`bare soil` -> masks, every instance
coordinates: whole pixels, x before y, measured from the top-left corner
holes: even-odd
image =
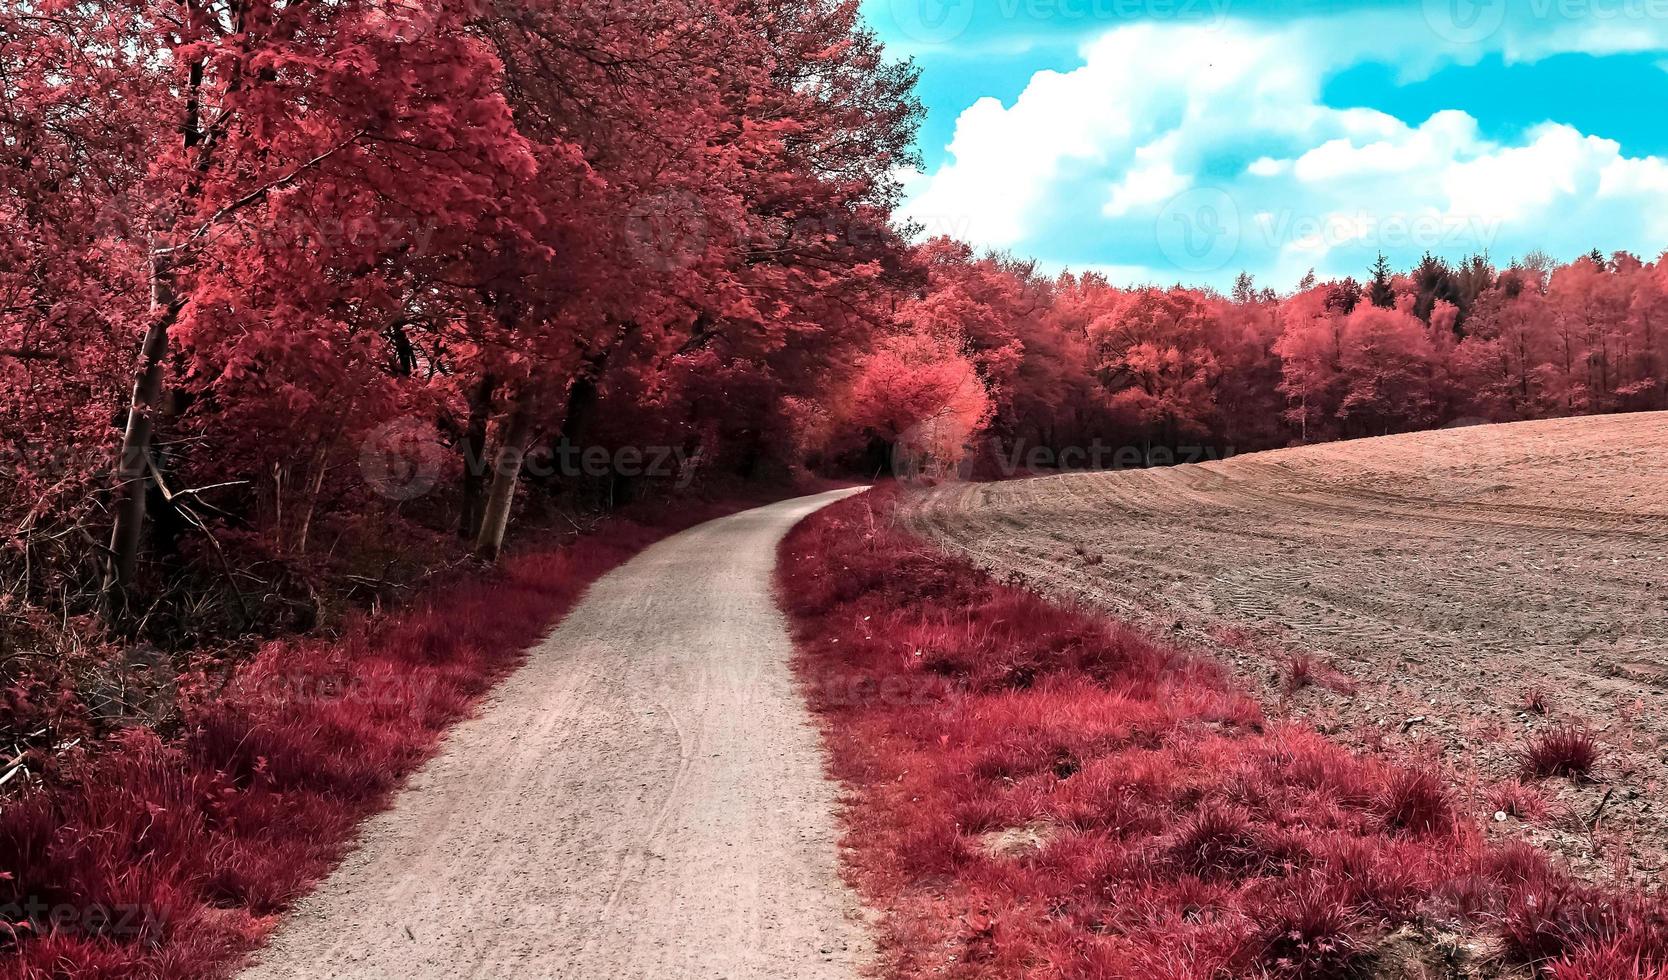
[[[837,874],[836,786],[826,779],[817,735],[788,666],[793,647],[773,598],[771,575],[779,539],[800,517],[849,492],[845,490],[775,504],[708,523],[659,543],[602,579],[475,718],[454,728],[441,753],[412,780],[392,809],[366,822],[356,851],[283,926],[245,980],[520,978],[700,978],[704,980],[853,980],[873,953],[857,902]]]
[[[1452,769],[1494,834],[1518,834],[1561,852],[1587,877],[1660,881],[1668,856],[1668,412],[1457,428],[1244,455],[1204,464],[941,486],[919,494],[903,508],[914,528],[1000,572],[1017,575],[1055,596],[1081,600],[1215,654],[1261,688],[1276,712],[1289,711],[1358,746],[1438,759]],[[1602,742],[1602,759],[1592,781],[1548,780],[1531,784],[1545,812],[1495,821],[1500,792],[1518,779],[1521,749],[1536,733],[1564,723],[1590,727]],[[1293,656],[1315,654],[1322,683],[1288,691]],[[1529,706],[1536,691],[1544,693],[1544,713]]]

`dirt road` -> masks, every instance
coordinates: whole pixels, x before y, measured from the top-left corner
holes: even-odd
[[[1354,697],[1309,687],[1283,705],[1343,737],[1439,756],[1494,780],[1515,776],[1518,750],[1536,730],[1567,721],[1592,726],[1606,746],[1595,785],[1545,784],[1550,813],[1524,835],[1539,836],[1597,875],[1626,863],[1627,872],[1646,880],[1668,869],[1668,500],[1668,412],[1461,428],[1246,455],[1198,465],[939,487],[909,505],[915,527],[1003,572],[1017,572],[1056,594],[1079,598],[1208,649],[1281,702],[1279,675],[1293,650],[1318,651],[1359,687]],[[1526,696],[1536,688],[1547,693],[1548,714],[1526,710]]]
[[[358,848],[284,925],[245,980],[532,978],[698,980],[854,978],[870,953],[854,900],[837,875],[835,787],[824,778],[817,737],[789,673],[790,641],[772,598],[771,574],[778,540],[800,517],[852,491],[836,491],[767,506],[706,524],[659,543],[600,581],[475,718],[455,728],[438,757],[416,776],[392,809],[366,822]]]

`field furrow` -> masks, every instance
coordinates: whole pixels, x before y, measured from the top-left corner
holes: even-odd
[[[1668,413],[1643,414],[1461,428],[1274,451],[1173,468],[1054,475],[1002,483],[941,485],[916,495],[904,509],[915,528],[1003,573],[1017,573],[1052,594],[1082,599],[1212,651],[1287,708],[1360,743],[1440,755],[1484,784],[1515,777],[1522,744],[1549,725],[1578,724],[1595,730],[1607,753],[1596,783],[1548,786],[1553,815],[1537,824],[1500,827],[1556,846],[1590,873],[1656,877],[1668,864],[1668,555]],[[1349,679],[1333,687],[1286,691],[1289,659],[1300,652],[1317,654]],[[1530,693],[1545,692],[1548,712],[1528,710]]]

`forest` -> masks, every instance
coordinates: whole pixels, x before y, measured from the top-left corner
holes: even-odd
[[[902,177],[918,166],[918,67],[888,54],[850,0],[602,0],[586,4],[473,0],[0,0],[0,828],[0,978],[224,976],[346,852],[355,832],[598,579],[662,537],[738,506],[831,481],[998,479],[1035,467],[1142,466],[1477,422],[1668,409],[1668,259],[1597,250],[1576,258],[1427,255],[1405,270],[1384,257],[1350,277],[1269,284],[1242,273],[1231,290],[1115,281],[933,236],[902,219]],[[961,565],[932,579],[1047,623],[1063,649],[1096,632]],[[1559,882],[1562,907],[1528,892],[1525,961],[1553,956],[1542,933],[1597,906]],[[816,557],[831,579],[867,566],[842,556],[878,535],[872,512]],[[889,532],[862,581],[920,567],[926,549]],[[770,602],[763,562],[752,586],[786,693],[790,641]],[[1164,654],[1117,635],[1093,650],[1140,667]],[[890,617],[925,594],[902,582],[863,600]],[[828,588],[852,651],[874,639]],[[943,592],[943,633],[961,612]]]
[[[902,466],[990,476],[1039,446],[1057,461],[1102,445],[1139,464],[1456,424],[1668,407],[1662,332],[1668,317],[1668,266],[1629,255],[1426,258],[1404,272],[1381,260],[1356,278],[1267,287],[1242,274],[1230,295],[1184,286],[1127,286],[934,237],[892,219],[920,116],[913,65],[890,59],[849,2],[787,4],[758,0],[582,5],[319,3],[30,3],[0,7],[0,222],[0,518],[7,530],[0,602],[14,649],[115,632],[177,647],[237,634],[309,628],[325,593],[389,576],[394,565],[496,557],[520,525],[688,489],[817,473],[872,479]]]

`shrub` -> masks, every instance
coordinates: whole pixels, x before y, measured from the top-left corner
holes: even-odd
[[[1318,667],[1313,657],[1308,654],[1296,654],[1289,659],[1284,688],[1286,694],[1292,694],[1315,683]]]
[[[1590,889],[1562,879],[1552,879],[1532,882],[1508,895],[1499,925],[1503,953],[1511,960],[1526,964],[1549,962],[1562,958],[1584,942],[1608,932],[1609,909]]]
[[[1169,849],[1171,857],[1183,872],[1207,879],[1244,876],[1260,870],[1269,863],[1269,855],[1262,847],[1247,813],[1237,808],[1212,806],[1201,811],[1186,823]]]
[[[1257,928],[1256,963],[1273,975],[1298,980],[1331,980],[1346,975],[1367,947],[1360,936],[1367,924],[1353,907],[1341,900],[1341,896],[1313,880],[1304,880],[1292,887],[1274,890],[1251,910]]]

